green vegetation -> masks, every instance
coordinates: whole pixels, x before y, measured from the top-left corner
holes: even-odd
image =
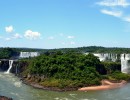
[[[33,82],[37,82],[42,85],[46,87],[50,87],[67,88],[75,88],[79,87],[95,85],[99,85],[101,80],[105,78],[105,79],[118,80],[122,79],[129,80],[130,78],[130,77],[127,76],[129,75],[123,74],[120,72],[121,66],[119,62],[100,62],[99,59],[92,54],[84,55],[82,53],[72,52],[73,51],[69,52],[63,53],[61,51],[57,51],[57,52],[50,53],[46,53],[38,57],[33,58],[31,59],[27,59],[29,60],[29,64],[27,68],[26,66],[26,71],[24,71],[24,75],[26,72],[26,76],[28,72],[31,77],[27,78],[29,81]]]
[[[1,48],[0,51],[0,59],[7,59],[12,57],[13,56],[17,55],[19,53],[10,48]]]
[[[108,79],[115,80],[125,80],[129,81],[130,79],[130,75],[128,74],[122,73],[118,71],[115,71],[115,72],[109,75],[108,74]]]
[[[33,80],[31,81],[37,80],[38,77],[36,77],[37,75],[40,76],[44,76],[44,79],[39,80],[40,84],[42,84],[46,86],[51,86],[66,87],[79,87],[92,85],[96,85],[100,84],[101,76],[101,75],[95,70],[100,69],[100,62],[97,57],[96,57],[91,54],[90,54],[86,56],[80,53],[70,52],[66,53],[56,52],[56,53],[48,55],[45,54],[38,57],[34,58],[30,61],[30,64],[27,70],[32,76],[35,75],[35,79],[34,77],[29,80]]]
[[[102,74],[111,74],[116,71],[121,71],[121,63],[119,62],[112,62],[108,61],[110,62],[101,62],[102,66],[104,66],[104,71],[103,69]]]
[[[59,50],[63,52],[73,51],[83,53],[89,52],[90,53],[112,53],[117,54],[126,53],[130,53],[130,48],[124,48],[112,47],[108,47],[94,46],[87,46],[89,47],[85,47],[71,48],[66,48],[54,49],[46,50],[49,52],[59,51]]]
[[[42,53],[42,55],[34,58],[24,59],[20,60],[20,65],[23,67],[19,67],[20,71],[23,76],[27,76],[27,80],[31,81],[32,82],[36,82],[44,86],[49,87],[68,88],[74,88],[86,86],[95,85],[99,85],[102,79],[119,80],[125,79],[126,80],[130,80],[130,76],[126,74],[123,74],[119,71],[121,70],[121,66],[120,61],[114,62],[108,62],[110,61],[104,62],[100,62],[99,59],[92,54],[84,55],[85,52],[96,53],[114,53],[118,54],[118,56],[122,53],[130,53],[130,49],[128,48],[109,48],[92,46],[90,47],[71,48],[55,49],[49,49],[51,50],[43,49],[38,49],[18,48],[0,48],[0,59],[6,59],[10,58],[14,56],[18,56],[21,51],[32,52],[38,51],[38,52]]]

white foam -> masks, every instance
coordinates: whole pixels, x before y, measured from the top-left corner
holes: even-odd
[[[71,97],[76,98],[75,96],[78,94],[69,94]]]
[[[72,99],[64,98],[59,98],[57,97],[53,99],[58,100],[70,100]]]
[[[21,87],[21,82],[16,82],[13,84],[17,87]]]
[[[0,76],[1,77],[2,77],[1,73]]]
[[[74,96],[78,94],[69,94],[70,96]]]
[[[53,99],[58,100],[60,99],[57,97]]]
[[[82,100],[90,100],[88,99],[79,99]]]
[[[13,95],[19,96],[18,95],[20,94],[12,92],[10,93]]]

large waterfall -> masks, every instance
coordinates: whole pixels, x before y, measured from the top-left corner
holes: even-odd
[[[117,59],[117,54],[105,53],[94,53],[95,56],[99,57],[99,60],[102,61],[111,61],[115,62]]]
[[[121,61],[121,72],[124,73],[129,73],[130,75],[130,54],[121,54],[118,59],[117,54],[105,53],[93,53],[94,55],[98,57],[100,61],[110,61],[115,62],[115,61],[120,59]],[[87,52],[86,54],[88,54]]]
[[[12,67],[13,64],[13,60],[9,60],[9,67],[7,71],[6,72],[6,73],[10,73],[10,71]]]
[[[121,54],[121,71],[124,73],[130,73],[130,54]]]
[[[20,52],[20,58],[26,58],[39,56],[41,54],[38,52]]]

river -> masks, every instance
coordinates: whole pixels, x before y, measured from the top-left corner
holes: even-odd
[[[1,72],[0,73],[0,95],[8,96],[9,97],[13,98],[13,100],[130,100],[130,83],[121,88],[111,90],[99,91],[83,92],[78,91],[66,92],[59,92],[44,90],[36,89],[30,86],[23,84],[17,77],[12,74],[8,74]]]

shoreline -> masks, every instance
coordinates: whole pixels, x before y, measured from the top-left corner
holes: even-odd
[[[77,88],[65,88],[61,89],[63,88],[53,87],[46,87],[39,84],[35,82],[30,82],[26,80],[22,79],[21,78],[22,82],[23,83],[37,89],[47,90],[52,91],[62,92],[69,91],[77,91],[79,89]]]
[[[92,86],[79,88],[78,91],[91,91],[104,90],[114,89],[123,87],[127,82],[125,80],[121,80],[123,81],[117,83],[113,82],[111,82],[108,80],[102,80],[102,85],[98,86]]]
[[[110,82],[110,80],[103,80],[101,81],[101,85],[97,86],[92,86],[84,87],[78,88],[80,87],[75,88],[77,87],[69,88],[71,87],[66,88],[68,87],[61,89],[63,88],[53,87],[46,87],[39,84],[35,82],[30,82],[27,80],[23,78],[21,79],[23,83],[37,89],[47,90],[52,91],[62,92],[69,91],[90,91],[105,90],[114,89],[123,87],[127,82],[128,81],[123,80],[120,82]]]

